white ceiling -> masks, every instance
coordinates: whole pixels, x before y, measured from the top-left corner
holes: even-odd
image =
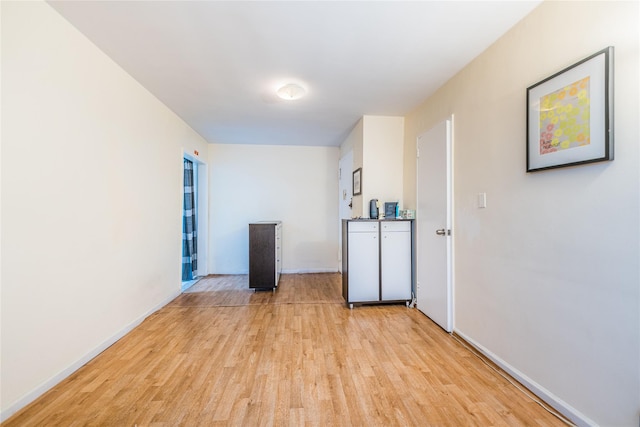
[[[123,68],[183,119],[208,141],[214,143],[274,144],[339,146],[362,115],[406,115],[540,3],[536,1],[421,1],[416,2],[332,1],[302,2],[134,1],[51,1],[51,5]],[[297,101],[285,101],[275,97],[274,90],[289,80],[300,83],[308,89],[307,97]]]

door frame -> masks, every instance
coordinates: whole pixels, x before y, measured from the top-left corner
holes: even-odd
[[[419,193],[419,144],[420,138],[433,129],[434,127],[443,122],[447,123],[446,159],[447,165],[447,179],[446,186],[447,198],[446,207],[447,211],[445,228],[451,232],[445,237],[447,240],[446,250],[447,276],[447,291],[448,309],[447,322],[448,328],[444,328],[448,333],[452,333],[455,328],[455,274],[454,247],[455,243],[454,204],[454,163],[453,159],[454,141],[454,113],[438,122],[425,131],[420,133],[416,138],[416,215],[417,213]],[[418,279],[419,266],[416,266],[416,301],[418,293]],[[418,252],[419,245],[416,242],[415,248]],[[419,238],[419,230],[416,234],[416,239]],[[416,264],[418,257],[416,253]]]
[[[347,216],[345,216],[347,210],[343,211],[343,209],[346,201],[348,200],[348,204],[352,204],[353,197],[352,190],[353,151],[352,149],[343,155],[339,160],[338,167],[338,188],[339,192],[338,201],[338,267],[341,272],[342,268],[342,230],[342,219],[351,219],[352,207],[349,207],[349,211]],[[346,197],[343,201],[343,196]]]

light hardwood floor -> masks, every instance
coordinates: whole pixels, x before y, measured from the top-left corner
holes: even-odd
[[[283,275],[277,292],[254,292],[248,289],[247,276],[209,276],[144,321],[141,325],[40,398],[5,422],[2,426],[264,426],[560,426],[565,425],[481,361],[417,310],[400,305],[363,306],[348,310],[341,295],[340,274]]]

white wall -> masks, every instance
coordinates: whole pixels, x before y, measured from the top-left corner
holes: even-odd
[[[364,142],[363,155],[362,190],[362,199],[364,216],[369,218],[369,201],[374,198],[379,200],[380,206],[380,214],[384,214],[384,202],[399,202],[402,207],[403,185],[403,153],[404,131],[404,117],[372,116],[363,116],[363,138]]]
[[[637,426],[640,412],[640,359],[639,194],[639,85],[638,2],[556,2],[546,1],[450,81],[406,119],[405,158],[405,199],[415,206],[415,138],[451,113],[455,114],[454,144],[455,218],[455,329],[513,369],[582,423],[592,421],[604,426]],[[615,161],[527,174],[525,170],[525,88],[609,45],[615,46]],[[487,209],[476,208],[478,192],[487,192]]]
[[[348,152],[352,152],[352,172],[359,168],[363,168],[363,155],[364,119],[360,119],[351,131],[349,135],[341,145],[340,150],[341,159]],[[367,210],[363,210],[363,197],[362,194],[360,195],[353,196],[352,207],[352,217],[362,217]]]
[[[181,252],[181,175],[183,150],[206,152],[206,142],[44,2],[1,2],[2,18],[2,160],[1,358],[1,418],[6,418],[87,361],[153,311],[179,293]]]
[[[384,202],[400,202],[402,207],[403,186],[404,130],[404,117],[374,116],[365,115],[359,121],[342,144],[340,150],[343,155],[349,151],[353,151],[353,169],[362,168],[361,177],[362,194],[353,198],[353,206],[352,213],[353,217],[369,218],[369,201],[374,198],[380,201],[380,212],[384,214]]]
[[[248,223],[264,220],[283,220],[283,272],[313,272],[338,271],[338,241],[336,231],[338,216],[338,171],[339,151],[338,147],[315,147],[213,144],[209,148],[210,182],[210,234],[209,271],[213,274],[246,274],[248,270]]]

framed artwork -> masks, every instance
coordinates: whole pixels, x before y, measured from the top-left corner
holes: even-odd
[[[613,160],[613,47],[608,47],[527,88],[527,172],[531,172],[549,169],[603,161]]]
[[[362,194],[362,180],[361,182],[362,176],[362,170],[363,169],[359,168],[353,172],[353,178],[352,182],[353,186],[352,188],[353,192],[353,196],[360,195]]]

